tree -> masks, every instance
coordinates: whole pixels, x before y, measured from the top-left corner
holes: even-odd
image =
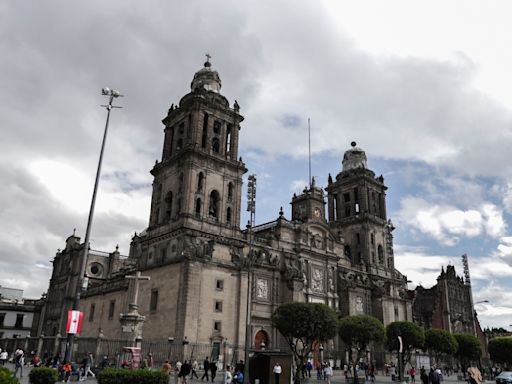
[[[512,364],[512,336],[507,337],[496,337],[490,340],[488,345],[490,356],[493,361],[498,363],[502,363],[506,364],[509,369]]]
[[[440,355],[443,354],[453,355],[457,352],[458,346],[457,340],[455,338],[451,333],[445,330],[432,328],[425,331],[425,342],[424,347],[428,350],[433,354],[435,359],[435,363],[438,364]]]
[[[390,351],[399,351],[399,343],[398,336],[402,337],[403,353],[398,355],[400,356],[399,363],[399,369],[400,377],[403,377],[405,365],[410,361],[412,351],[418,348],[423,348],[425,339],[425,336],[423,328],[411,322],[405,321],[397,321],[389,324],[386,328],[386,342],[387,346]]]
[[[384,326],[380,320],[372,316],[364,315],[358,315],[354,316],[348,316],[341,319],[339,323],[339,334],[342,341],[349,347],[356,350],[355,359],[352,358],[354,372],[353,376],[355,384],[357,382],[356,369],[356,363],[361,358],[367,347],[372,341],[379,342],[384,339],[385,331]]]
[[[300,377],[301,369],[304,364],[307,357],[312,351],[314,342],[324,342],[335,337],[338,326],[338,319],[336,313],[331,308],[324,304],[312,303],[302,303],[294,302],[280,305],[273,314],[271,319],[273,325],[277,328],[288,344],[294,356],[296,367],[295,382],[300,384]]]
[[[463,372],[465,373],[471,361],[476,361],[480,358],[481,354],[481,345],[479,340],[474,336],[470,334],[453,334],[458,344],[458,348],[455,356],[460,362]]]

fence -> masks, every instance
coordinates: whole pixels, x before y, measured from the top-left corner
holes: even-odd
[[[176,343],[167,339],[141,340],[141,356],[146,356],[151,353],[156,366],[161,366],[166,359],[172,362],[180,360],[196,360],[201,363],[207,357],[212,361],[217,361],[219,369],[223,369],[226,364],[233,364],[237,361],[244,359],[244,351],[243,347],[218,342],[208,343]],[[120,339],[109,339],[101,337],[92,338],[84,337],[75,337],[73,360],[80,361],[88,353],[92,353],[98,365],[107,355],[109,365],[119,365],[124,358],[123,353],[123,347],[132,345],[131,341]],[[27,357],[34,353],[39,355],[45,363],[57,355],[64,356],[67,338],[58,336],[42,336],[40,337],[12,338],[0,338],[0,349],[8,351],[10,355],[17,349],[22,348],[25,352]]]

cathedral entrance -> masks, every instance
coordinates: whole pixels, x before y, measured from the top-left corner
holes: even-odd
[[[267,332],[263,330],[259,330],[256,334],[254,340],[254,347],[258,349],[263,349],[267,347],[269,343],[269,340]]]

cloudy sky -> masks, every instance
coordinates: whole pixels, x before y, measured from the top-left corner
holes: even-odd
[[[258,175],[257,224],[275,219],[282,205],[288,218],[291,195],[302,190],[307,180],[307,117],[311,117],[312,167],[319,185],[326,186],[327,175],[340,172],[342,155],[353,139],[367,152],[371,169],[384,176],[388,187],[388,213],[395,224],[396,265],[415,285],[432,286],[442,266],[453,264],[462,275],[460,255],[468,253],[476,302],[488,299],[489,303],[475,305],[483,326],[509,326],[512,322],[512,113],[512,28],[509,2],[409,1],[252,1],[63,1],[0,2],[0,181],[0,286],[24,288],[27,297],[37,297],[47,288],[52,258],[74,229],[83,239],[105,117],[100,89],[107,86],[120,90],[125,96],[112,116],[91,242],[93,249],[112,251],[117,243],[126,255],[131,235],[148,224],[151,184],[149,170],[161,153],[164,126],[160,123],[170,105],[188,92],[193,73],[201,68],[208,51],[223,81],[222,94],[238,102],[246,119],[242,126],[240,152],[250,172]]]

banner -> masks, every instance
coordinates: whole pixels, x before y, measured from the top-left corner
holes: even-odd
[[[83,312],[74,310],[69,310],[68,313],[68,319],[67,323],[66,330],[67,333],[76,334],[80,334],[83,318]]]

